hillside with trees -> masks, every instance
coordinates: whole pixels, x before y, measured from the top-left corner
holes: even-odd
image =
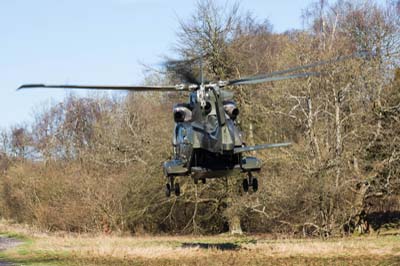
[[[100,95],[81,97],[70,94],[61,102],[37,110],[33,121],[27,124],[18,124],[0,134],[0,217],[37,226],[45,230],[63,230],[75,232],[122,232],[160,234],[212,234],[226,232],[269,233],[325,237],[378,230],[384,223],[400,227],[400,1],[389,1],[383,6],[374,1],[339,0],[331,3],[321,0],[311,5],[302,14],[306,29],[275,33],[273,25],[246,12],[245,6],[233,5],[228,8],[221,8],[211,0],[203,0],[198,3],[196,11],[189,19],[181,21],[174,48],[182,61],[203,54],[205,77],[210,80],[230,79],[259,74],[341,57],[365,50],[369,52],[367,58],[354,58],[314,68],[320,76],[233,88],[240,111],[238,123],[244,132],[247,144],[293,141],[291,148],[256,152],[263,161],[263,169],[259,175],[260,187],[258,193],[245,193],[238,188],[242,178],[237,176],[196,185],[190,179],[181,179],[182,193],[180,197],[165,198],[162,162],[171,157],[172,111],[173,103],[186,101],[186,93],[132,93],[116,96]],[[179,82],[175,69],[150,73],[145,84],[173,84]]]

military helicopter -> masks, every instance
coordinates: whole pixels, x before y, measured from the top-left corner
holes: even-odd
[[[239,172],[243,173],[248,176],[242,180],[242,188],[247,193],[250,186],[255,193],[258,189],[258,180],[252,173],[261,171],[261,160],[253,156],[246,156],[245,153],[258,150],[290,146],[290,142],[270,144],[264,144],[253,146],[246,146],[242,138],[242,134],[236,123],[236,119],[240,113],[236,103],[233,99],[233,93],[223,89],[227,87],[232,87],[242,85],[247,85],[315,76],[321,74],[317,72],[304,72],[304,70],[356,57],[363,57],[366,53],[356,53],[352,55],[295,67],[271,73],[230,80],[221,80],[214,82],[205,82],[201,74],[201,82],[194,81],[171,86],[108,86],[86,85],[60,85],[28,84],[20,86],[17,90],[40,88],[73,89],[114,90],[140,91],[179,92],[185,91],[189,92],[189,99],[187,103],[177,103],[173,109],[173,116],[175,125],[173,131],[173,153],[172,160],[165,161],[163,165],[164,174],[167,179],[167,183],[165,187],[165,193],[168,198],[173,191],[177,197],[181,192],[179,183],[175,181],[178,176],[190,176],[197,185],[199,180],[205,183],[206,179],[226,177]]]

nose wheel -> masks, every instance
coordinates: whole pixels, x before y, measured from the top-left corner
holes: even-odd
[[[168,183],[166,185],[165,189],[165,193],[166,197],[170,197],[172,192],[174,192],[176,196],[180,196],[181,192],[179,183],[175,182],[177,183],[174,182],[174,178],[175,177],[171,176],[169,177],[168,178]]]
[[[250,185],[252,188],[254,193],[258,191],[258,180],[257,178],[252,176],[251,172],[249,172],[248,177],[247,179],[244,179],[242,184],[244,192],[248,192]]]

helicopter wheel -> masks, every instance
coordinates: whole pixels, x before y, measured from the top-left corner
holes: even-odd
[[[243,185],[242,183],[244,192],[248,192],[249,188],[249,183],[247,179],[243,179]]]
[[[198,183],[198,181],[199,179],[195,177],[194,180],[194,184],[197,185]]]
[[[166,184],[165,193],[166,197],[170,197],[171,195],[171,188],[170,184]]]
[[[206,184],[206,178],[203,178],[202,181],[203,184]]]
[[[180,196],[181,190],[180,192],[180,187],[179,183],[176,183],[174,188],[175,192],[176,197],[177,196]]]
[[[258,188],[258,179],[257,178],[253,178],[252,183],[252,187],[254,192],[257,192]]]

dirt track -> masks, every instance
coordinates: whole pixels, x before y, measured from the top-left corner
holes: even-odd
[[[4,251],[5,250],[16,246],[20,244],[21,242],[18,240],[11,238],[4,237],[0,237],[0,251]],[[14,264],[4,261],[0,260],[0,266],[9,266],[14,265]]]

